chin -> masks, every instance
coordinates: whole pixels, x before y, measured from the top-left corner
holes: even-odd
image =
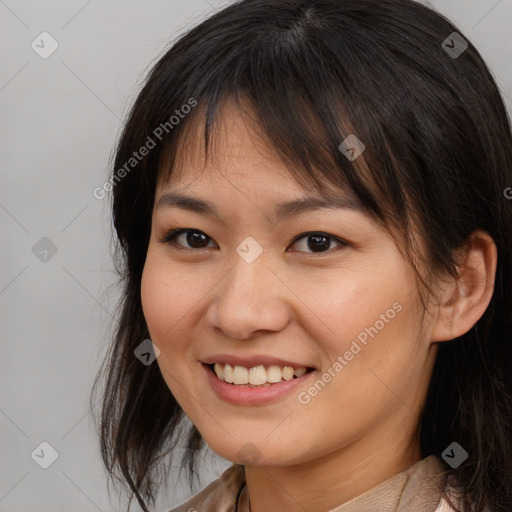
[[[283,446],[281,442],[279,447],[274,445],[270,445],[268,441],[263,445],[263,441],[259,442],[249,435],[246,440],[238,440],[228,439],[220,443],[210,443],[207,441],[209,448],[221,457],[234,463],[246,466],[270,466],[293,465],[303,462],[297,459],[301,455],[294,452],[293,446]]]

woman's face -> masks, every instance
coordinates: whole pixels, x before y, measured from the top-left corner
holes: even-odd
[[[222,111],[222,128],[215,160],[204,165],[200,143],[185,154],[168,184],[158,183],[150,239],[142,280],[142,304],[151,338],[160,351],[157,361],[170,390],[212,450],[229,460],[250,465],[295,465],[338,453],[352,454],[354,464],[376,454],[410,447],[429,381],[436,350],[429,340],[434,317],[426,315],[423,324],[414,271],[399,251],[387,231],[361,210],[350,206],[351,199],[338,190],[339,204],[331,207],[283,208],[282,203],[323,198],[313,190],[300,187],[288,173],[282,162],[229,103]],[[282,380],[264,386],[221,382],[208,365],[218,362],[227,380],[260,382]],[[174,237],[173,243],[160,242],[172,228],[190,230]],[[171,200],[170,194],[188,196],[197,202]],[[207,202],[213,211],[198,207]],[[314,369],[301,375],[302,368]]]

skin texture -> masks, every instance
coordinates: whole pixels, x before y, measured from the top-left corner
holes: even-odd
[[[158,181],[155,206],[163,192],[176,191],[213,202],[217,216],[170,207],[155,208],[141,291],[144,313],[153,342],[162,351],[157,360],[168,387],[211,449],[229,461],[244,463],[241,453],[249,442],[258,449],[253,465],[246,464],[247,492],[242,509],[248,510],[247,497],[253,512],[294,511],[325,512],[365,492],[423,458],[415,432],[435,359],[437,342],[452,339],[470,329],[485,310],[492,295],[496,257],[494,242],[484,233],[476,233],[466,255],[458,282],[445,275],[434,284],[439,300],[430,302],[429,311],[423,312],[413,269],[398,249],[387,230],[365,213],[346,209],[320,209],[271,223],[267,218],[277,203],[313,194],[293,180],[286,167],[248,119],[228,101],[222,109],[214,160],[204,163],[201,137],[195,137],[186,147],[168,182]],[[221,400],[209,386],[200,361],[217,352],[245,356],[265,354],[315,367],[319,378],[351,345],[359,333],[372,326],[397,302],[402,308],[379,331],[306,405],[299,402],[295,392],[272,404],[256,406],[232,405]],[[190,248],[185,234],[175,240],[181,248],[159,242],[172,227],[199,230],[208,236],[202,248]],[[247,264],[235,250],[250,235],[264,250],[253,263]],[[295,238],[311,230],[333,235],[326,252],[314,252],[308,246],[308,237]],[[346,241],[348,245],[337,243],[336,237]]]

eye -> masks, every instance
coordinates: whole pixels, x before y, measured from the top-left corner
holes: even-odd
[[[294,240],[293,244],[302,245],[302,248],[299,248],[299,252],[309,252],[305,249],[310,249],[313,253],[326,252],[329,250],[332,242],[333,241],[342,247],[344,246],[348,246],[348,243],[332,235],[321,232],[309,232],[301,235]],[[308,243],[296,244],[303,239]]]
[[[210,237],[200,230],[189,228],[179,228],[170,230],[159,242],[165,243],[180,249],[204,249],[217,246]],[[302,234],[293,241],[291,245],[298,245],[299,249],[290,252],[308,252],[317,253],[328,252],[331,248],[333,242],[342,247],[350,245],[340,238],[321,232],[311,232]],[[214,246],[209,245],[209,241],[215,244]]]
[[[174,229],[168,232],[160,242],[169,244],[178,248],[191,249],[203,249],[208,248],[208,240],[214,241],[210,237],[200,230],[193,229],[181,228],[179,229]],[[189,244],[188,247],[179,241]]]

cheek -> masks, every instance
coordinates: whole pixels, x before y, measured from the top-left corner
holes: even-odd
[[[186,301],[183,295],[183,287],[178,286],[174,280],[171,287],[167,273],[161,273],[162,267],[151,262],[146,262],[141,282],[141,299],[143,312],[152,342],[161,350],[157,362],[169,387],[174,394],[175,378],[182,380],[184,376],[180,375],[184,366],[183,360],[186,355],[186,336],[183,331],[185,324],[182,319],[186,317],[185,305]]]
[[[141,299],[143,312],[152,342],[160,349],[160,354],[157,359],[157,363],[167,384],[168,388],[182,407],[188,408],[188,394],[183,392],[183,388],[190,389],[192,384],[184,361],[190,354],[188,348],[187,335],[186,314],[190,309],[186,292],[187,288],[184,284],[187,280],[183,273],[169,272],[169,266],[148,254],[141,281]],[[183,280],[178,279],[181,274]]]
[[[417,341],[419,312],[408,284],[408,279],[405,274],[401,281],[392,281],[377,278],[372,282],[357,282],[338,293],[336,301],[334,296],[322,319],[329,328],[328,334],[317,332],[317,343],[323,347],[328,360],[320,378],[327,383],[319,394],[323,396],[316,401],[318,417],[323,416],[320,411],[323,407],[332,414],[331,404],[338,404],[336,415],[350,423],[350,415],[357,411],[364,416],[371,415],[371,409],[378,410],[388,399],[394,400],[392,393],[379,380],[375,373],[391,387],[400,386],[407,380],[405,368],[415,367],[423,361],[423,354]],[[409,382],[413,385],[412,376]]]
[[[199,276],[183,269],[174,264],[163,254],[159,254],[157,249],[149,249],[141,280],[141,300],[143,312],[151,339],[160,350],[160,355],[157,360],[163,374],[174,394],[176,385],[171,376],[179,377],[180,382],[190,381],[189,369],[191,364],[197,365],[197,358],[193,341],[196,339],[195,333],[200,319],[205,313],[204,306],[206,293],[214,286],[208,276]]]
[[[374,333],[373,325],[377,324],[380,340],[387,337],[384,333],[390,334],[406,315],[404,308],[397,305],[393,309],[393,304],[398,303],[403,304],[410,286],[408,277],[405,273],[390,275],[384,272],[372,273],[366,268],[361,271],[340,273],[338,278],[332,275],[322,278],[295,280],[294,291],[308,307],[308,329],[318,344],[322,345],[331,360],[348,350],[352,342],[360,333],[363,340],[367,329]],[[380,314],[384,314],[386,322],[381,319]]]
[[[182,272],[178,272],[171,268],[162,258],[152,254],[149,250],[141,280],[141,299],[144,316],[149,330],[155,341],[164,342],[171,329],[193,306],[197,300],[190,289],[190,279]]]
[[[167,316],[164,312],[169,311],[168,305],[169,301],[173,302],[173,297],[168,295],[172,288],[167,287],[164,281],[164,274],[160,271],[161,267],[153,262],[148,255],[143,272],[141,282],[141,300],[144,316],[153,340],[159,338],[159,333],[165,325]]]
[[[321,378],[326,384],[318,384],[318,395],[314,397],[317,391],[313,389],[305,390],[308,396],[301,396],[305,400],[311,397],[310,411],[314,422],[318,421],[319,429],[326,416],[333,415],[349,427],[355,421],[370,420],[372,414],[394,397],[380,382],[375,373],[392,387],[401,386],[405,367],[417,364],[422,355],[417,353],[418,313],[414,299],[415,282],[413,275],[405,268],[399,269],[392,273],[381,272],[345,274],[339,285],[324,283],[308,296],[308,304],[315,304],[310,308],[318,314],[318,321],[310,320],[310,331],[326,358]],[[334,409],[331,404],[338,404]]]

